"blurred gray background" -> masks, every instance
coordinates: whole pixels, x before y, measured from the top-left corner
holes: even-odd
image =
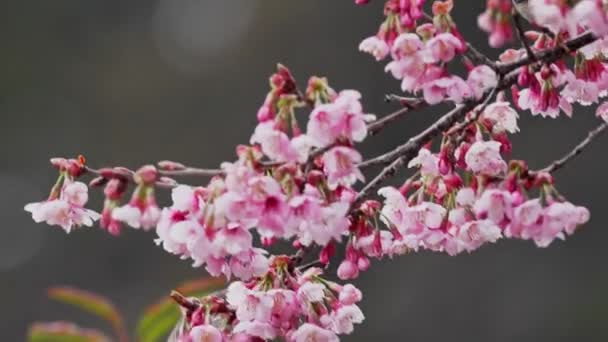
[[[303,87],[309,75],[328,76],[335,89],[352,88],[362,90],[367,111],[382,115],[396,108],[383,102],[383,94],[398,91],[399,85],[371,57],[357,52],[358,42],[375,32],[383,17],[381,0],[369,7],[356,7],[352,0],[313,1],[247,0],[186,0],[178,1],[60,0],[50,1],[4,0],[0,5],[0,195],[1,236],[0,243],[0,341],[23,341],[28,323],[37,320],[74,319],[86,326],[100,323],[45,298],[45,287],[66,284],[96,291],[118,302],[132,325],[145,305],[165,294],[179,282],[204,276],[204,272],[154,246],[154,234],[128,230],[118,239],[96,228],[78,231],[68,236],[62,230],[34,224],[22,205],[44,198],[57,174],[47,164],[48,157],[85,154],[92,166],[123,164],[130,167],[167,158],[198,166],[213,166],[234,156],[234,145],[247,142],[255,124],[255,114],[267,91],[267,79],[278,61],[289,66]],[[557,242],[547,249],[538,249],[531,242],[507,241],[455,258],[426,252],[376,264],[355,282],[365,293],[363,308],[368,319],[345,341],[444,341],[608,341],[608,297],[607,238],[608,206],[606,198],[608,164],[603,156],[608,137],[602,137],[578,159],[557,174],[559,189],[573,202],[590,207],[593,221],[565,243]],[[514,157],[527,159],[533,167],[540,167],[567,151],[597,123],[592,112],[577,109],[573,119],[543,120],[522,112],[521,131],[514,139]],[[363,150],[368,157],[394,146],[438,118],[444,108],[434,108],[393,125],[383,135],[369,139]],[[485,0],[457,1],[455,17],[464,35],[489,54],[485,35],[476,27],[476,17],[484,8]],[[92,191],[92,206],[100,207],[101,193]]]

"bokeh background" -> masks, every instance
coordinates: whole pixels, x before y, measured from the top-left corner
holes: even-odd
[[[383,17],[381,0],[368,7],[356,7],[352,0],[312,1],[250,0],[150,0],[58,0],[52,1],[4,0],[0,5],[0,306],[0,341],[23,341],[28,323],[37,320],[73,319],[88,326],[100,323],[44,298],[48,286],[66,284],[96,291],[118,302],[132,326],[144,307],[182,281],[203,276],[204,271],[166,253],[152,243],[155,234],[129,230],[117,239],[96,228],[78,231],[68,236],[60,229],[34,224],[22,205],[45,197],[56,175],[47,163],[48,157],[85,154],[92,166],[123,164],[130,167],[167,158],[198,166],[213,166],[234,156],[234,145],[248,141],[255,123],[255,114],[267,90],[267,78],[278,61],[287,64],[303,85],[309,75],[328,76],[335,89],[352,88],[362,90],[367,111],[382,115],[396,108],[383,102],[383,94],[398,91],[399,83],[383,72],[383,65],[356,51],[360,40],[374,33]],[[604,147],[608,137],[601,137],[583,155],[556,175],[561,192],[574,202],[590,207],[593,221],[565,243],[557,242],[546,249],[538,249],[530,242],[506,241],[457,258],[423,252],[376,264],[355,282],[366,293],[362,306],[368,319],[345,341],[446,341],[608,341],[608,236],[607,171]],[[533,167],[540,167],[567,151],[596,124],[592,113],[578,108],[573,118],[539,119],[522,112],[521,131],[514,139],[514,157],[527,159]],[[396,145],[435,120],[444,109],[435,107],[391,126],[382,136],[370,138],[363,149],[367,157]],[[454,15],[464,35],[489,54],[485,35],[476,27],[476,17],[484,8],[485,0],[458,0]],[[101,193],[92,192],[93,206],[100,206]]]

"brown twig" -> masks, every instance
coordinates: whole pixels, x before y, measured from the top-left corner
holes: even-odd
[[[466,44],[466,48],[465,55],[472,61],[478,64],[484,64],[488,66],[494,70],[494,71],[498,72],[498,68],[495,62],[475,48],[473,45],[467,42]]]
[[[387,99],[395,100],[400,102],[404,107],[394,112],[372,122],[367,125],[368,132],[371,136],[375,135],[385,128],[389,124],[397,120],[413,110],[420,109],[429,106],[424,100],[415,98],[404,98],[394,95],[387,95]]]
[[[546,167],[536,172],[541,172],[552,173],[560,169],[568,162],[583,152],[586,147],[599,135],[607,129],[608,123],[604,122],[592,130],[588,133],[587,137],[577,144],[571,151],[566,154],[561,158],[554,161]]]
[[[537,59],[533,51],[526,38],[522,25],[522,18],[520,14],[514,9],[512,15],[513,21],[518,37],[526,52],[528,57],[532,61],[536,63]]]
[[[220,169],[206,169],[198,168],[188,167],[181,170],[160,170],[158,175],[170,177],[183,176],[204,176],[211,177],[219,175],[223,175],[224,171]]]
[[[116,176],[109,176],[103,172],[99,169],[92,168],[88,166],[84,166],[87,172],[109,180],[113,178],[122,178],[128,182],[135,183],[134,177],[135,173],[134,171],[124,167],[115,168],[113,172]],[[156,187],[170,189],[175,187],[179,185],[179,184],[175,182],[161,181],[156,181],[155,184]]]
[[[534,55],[537,61],[545,63],[551,63],[561,58],[565,55],[580,48],[596,41],[597,37],[590,32],[578,36],[554,48],[545,50],[538,52]],[[497,65],[499,73],[504,75],[522,66],[533,64],[535,61],[529,55],[514,62],[501,64]]]

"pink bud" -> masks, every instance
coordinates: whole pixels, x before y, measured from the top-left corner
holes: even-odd
[[[354,279],[358,277],[359,271],[358,266],[353,262],[349,260],[344,260],[339,266],[337,272],[338,277],[343,280],[352,279]]]
[[[113,200],[117,200],[121,198],[125,191],[127,187],[127,183],[119,179],[114,178],[109,181],[106,186],[104,190],[104,194],[108,199]]]
[[[64,169],[65,168],[67,164],[67,160],[64,158],[55,157],[50,159],[50,163],[55,167],[60,169]]]
[[[342,288],[339,294],[339,299],[342,304],[347,305],[351,305],[356,303],[362,300],[362,295],[361,291],[351,284],[347,284],[342,287]]]
[[[370,259],[364,256],[363,256],[359,258],[357,262],[357,266],[360,271],[366,271],[371,266],[371,262]]]
[[[157,177],[157,172],[156,168],[152,165],[143,165],[135,174],[135,179],[137,183],[150,184],[154,183],[156,181]]]
[[[378,211],[381,207],[381,203],[379,201],[373,200],[368,200],[361,204],[360,209],[363,214],[370,217],[374,216]]]
[[[93,179],[89,182],[89,186],[92,187],[97,187],[105,185],[108,181],[108,179],[100,176]]]
[[[335,253],[335,245],[332,241],[323,248],[320,253],[319,257],[319,261],[323,264],[327,265],[329,262],[331,258]]]
[[[160,161],[157,163],[159,168],[163,170],[171,171],[182,170],[186,169],[185,165],[181,164],[182,163],[166,160],[162,160],[164,161]]]

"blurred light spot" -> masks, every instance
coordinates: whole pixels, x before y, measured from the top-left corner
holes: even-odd
[[[228,50],[235,48],[237,43],[244,38],[253,20],[258,0],[247,0],[243,1],[231,0],[183,0],[179,1],[171,0],[161,0],[157,6],[154,22],[155,36],[161,57],[172,66],[185,73],[199,73],[205,69],[214,69],[213,60],[229,52]]]
[[[36,227],[29,213],[25,212],[23,208],[26,203],[38,201],[44,198],[44,195],[38,190],[23,179],[17,177],[12,175],[0,174],[0,189],[2,189],[2,196],[0,196],[0,210],[2,237],[0,240],[0,271],[7,271],[19,266],[27,261],[39,252],[46,236],[46,227]]]

